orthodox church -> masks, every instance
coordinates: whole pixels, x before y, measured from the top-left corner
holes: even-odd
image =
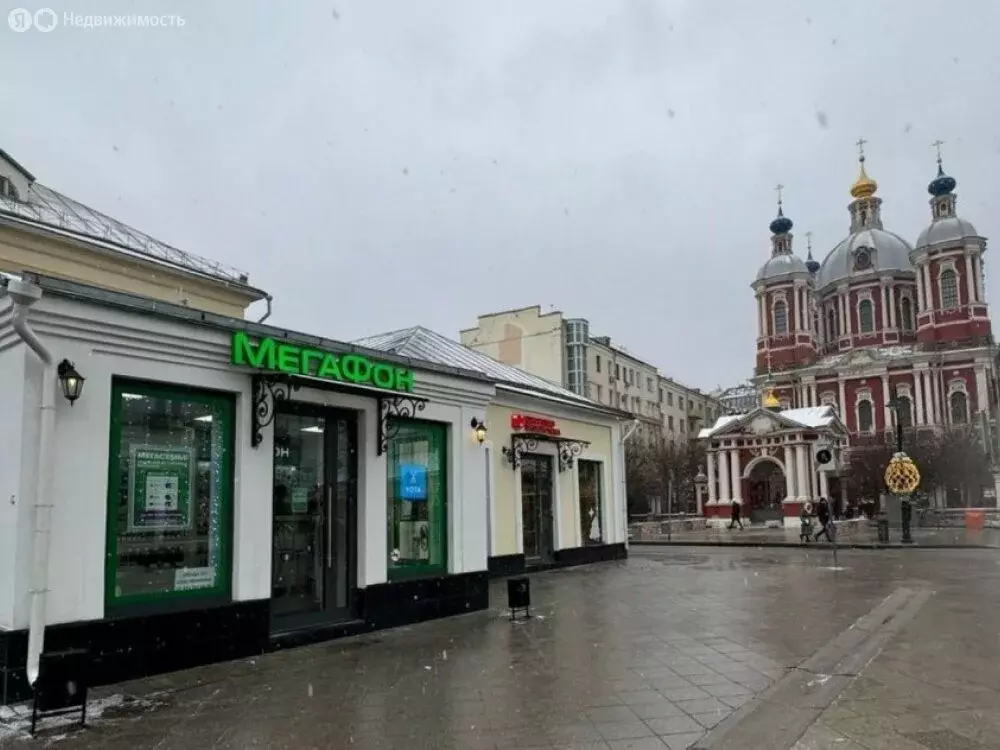
[[[743,414],[724,417],[698,435],[708,446],[708,516],[722,517],[733,500],[747,505],[745,515],[782,518],[791,526],[801,506],[811,498],[843,495],[839,480],[817,471],[813,454],[816,442],[828,444],[837,452],[864,437],[885,437],[897,419],[919,429],[969,423],[991,414],[994,394],[992,330],[985,295],[984,254],[987,242],[970,222],[956,215],[956,180],[944,171],[938,142],[937,172],[928,185],[931,220],[913,243],[884,227],[877,182],[867,174],[862,139],[858,180],[850,187],[849,233],[818,263],[809,247],[804,261],[793,250],[792,220],[784,214],[779,186],[778,214],[770,223],[772,253],[751,283],[756,297],[758,330],[754,387],[767,395],[761,406]]]

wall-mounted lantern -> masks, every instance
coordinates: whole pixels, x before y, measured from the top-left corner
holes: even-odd
[[[473,416],[470,425],[479,444],[481,445],[485,442],[487,435],[487,428],[484,422],[474,417]]]
[[[57,365],[57,374],[63,396],[69,401],[72,406],[82,393],[85,378],[76,371],[74,365],[65,358]]]

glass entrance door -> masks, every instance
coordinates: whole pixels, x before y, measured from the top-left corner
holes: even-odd
[[[274,474],[273,483],[272,630],[281,631],[350,619],[352,615],[356,537],[354,532],[357,479],[357,453],[356,420],[352,412],[321,410],[301,404],[283,404],[275,417]]]
[[[551,456],[532,454],[523,454],[520,465],[523,545],[526,562],[551,562],[553,558],[554,541],[553,535],[553,463]]]

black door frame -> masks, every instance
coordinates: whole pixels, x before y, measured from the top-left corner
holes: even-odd
[[[336,568],[327,563],[324,567],[323,594],[326,605],[320,612],[277,616],[272,611],[270,628],[273,635],[292,631],[326,626],[352,620],[355,616],[355,593],[357,588],[358,513],[357,504],[359,460],[358,412],[349,409],[298,401],[281,400],[276,403],[275,421],[282,415],[288,415],[323,418],[325,426],[324,441],[323,499],[325,520],[322,530],[325,560],[331,553],[335,492],[337,477],[338,436],[336,428],[337,420],[345,420],[348,426],[348,456],[353,455],[354,461],[348,460],[348,495],[346,499],[347,551],[344,559],[346,564],[347,606],[342,608],[334,606],[336,590]],[[272,515],[272,532],[271,543],[273,550],[275,528]],[[272,558],[271,579],[273,588],[274,563]]]
[[[541,453],[524,453],[521,457],[521,471],[526,462],[531,462],[537,465],[543,463],[548,465],[549,484],[547,493],[548,503],[548,509],[544,508],[536,485],[536,516],[535,520],[537,532],[536,539],[538,554],[530,557],[525,549],[526,562],[530,562],[546,564],[554,561],[555,545],[555,527],[556,499],[555,484],[558,480],[555,463],[557,456]],[[519,500],[522,511],[522,545],[523,543],[523,531],[524,491],[523,475],[521,479]]]

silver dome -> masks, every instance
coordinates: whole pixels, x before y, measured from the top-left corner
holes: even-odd
[[[804,262],[794,254],[788,253],[774,254],[761,268],[756,277],[757,281],[768,280],[787,275],[796,273],[809,274],[808,270]]]
[[[954,216],[936,220],[921,232],[916,243],[917,249],[940,243],[958,241],[971,237],[979,236],[974,226],[968,221]]]
[[[911,247],[903,238],[891,232],[876,228],[867,228],[853,233],[835,247],[826,257],[817,273],[816,288],[819,289],[851,278],[854,266],[855,252],[863,247],[874,249],[871,268],[866,272],[907,271],[912,273],[915,269],[909,258]]]

